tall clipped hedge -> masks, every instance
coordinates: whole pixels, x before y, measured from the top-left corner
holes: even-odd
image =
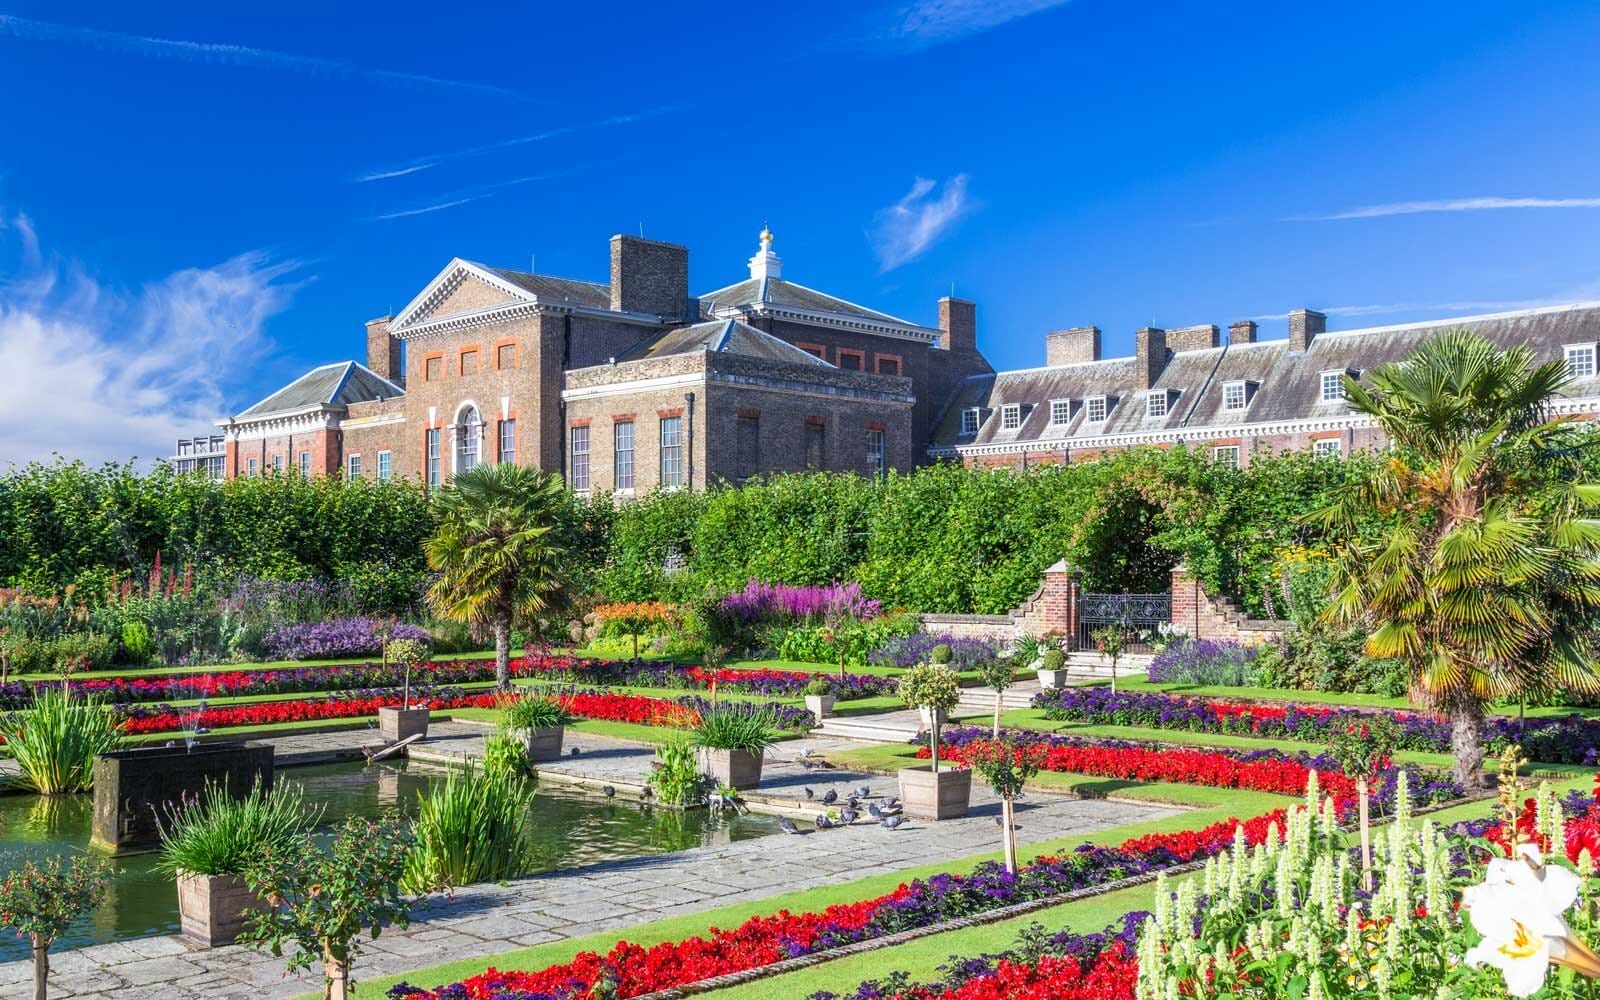
[[[570,574],[583,590],[617,600],[682,599],[710,589],[734,589],[750,578],[799,584],[858,580],[868,595],[892,606],[935,612],[999,613],[1014,607],[1033,591],[1044,568],[1064,557],[1081,568],[1092,591],[1165,591],[1172,565],[1182,560],[1216,592],[1231,594],[1258,615],[1272,609],[1274,556],[1286,545],[1319,541],[1295,516],[1318,506],[1371,457],[1329,462],[1300,452],[1255,459],[1247,470],[1230,469],[1184,448],[1131,450],[1101,460],[1017,471],[935,466],[873,482],[845,474],[780,475],[735,489],[659,492],[621,503],[605,494],[573,498],[560,526]],[[239,572],[280,578],[347,577],[373,568],[422,569],[422,542],[434,525],[427,493],[414,482],[268,476],[215,483],[161,469],[141,476],[127,466],[32,465],[0,477],[0,583],[46,592],[146,571],[158,551],[169,565],[188,563],[217,574]]]

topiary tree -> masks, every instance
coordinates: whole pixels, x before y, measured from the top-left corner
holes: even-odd
[[[1334,729],[1330,736],[1328,751],[1339,764],[1344,774],[1356,781],[1358,800],[1362,860],[1365,886],[1370,891],[1372,887],[1372,866],[1370,836],[1369,805],[1370,782],[1381,770],[1389,765],[1399,739],[1398,725],[1388,713],[1377,713]]]
[[[1016,830],[1014,819],[1014,799],[1022,794],[1024,784],[1038,772],[1038,762],[1024,747],[1010,740],[997,740],[976,744],[968,758],[969,766],[987,781],[1001,800],[1002,810],[1001,822],[1003,838],[1003,853],[1007,871],[1015,875],[1018,869]]]
[[[1131,637],[1128,628],[1120,623],[1113,623],[1094,630],[1091,634],[1091,638],[1104,658],[1109,659],[1112,673],[1111,680],[1111,692],[1116,694],[1117,680],[1117,664],[1126,649]]]
[[[32,861],[8,873],[0,883],[0,926],[8,927],[29,938],[32,951],[34,979],[33,1000],[47,1000],[47,979],[49,971],[49,948],[78,918],[99,906],[105,896],[110,876],[110,866],[102,859],[76,856],[68,865],[60,855],[36,865]]]
[[[898,692],[904,703],[911,707],[929,710],[932,772],[938,773],[938,752],[940,728],[943,716],[958,704],[960,699],[959,676],[950,666],[930,663],[911,667],[898,681]]]
[[[1010,656],[996,656],[981,662],[978,666],[979,674],[984,683],[995,691],[995,706],[993,722],[993,737],[999,738],[1001,725],[1002,697],[1004,693],[1014,682],[1016,664]]]
[[[391,813],[376,821],[351,816],[325,846],[317,836],[309,835],[292,853],[269,850],[245,868],[244,876],[249,889],[267,899],[273,909],[251,915],[240,941],[269,949],[274,956],[283,957],[285,945],[294,949],[287,962],[290,970],[308,969],[320,960],[325,970],[324,1000],[346,1000],[353,991],[349,970],[365,938],[375,939],[389,926],[407,927],[412,901],[400,890],[413,840],[400,816]]]
[[[409,694],[411,673],[413,669],[428,661],[430,652],[428,643],[419,639],[397,639],[386,642],[384,649],[385,658],[402,666],[404,670],[403,707],[410,710]]]

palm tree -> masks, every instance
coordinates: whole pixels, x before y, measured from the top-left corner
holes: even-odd
[[[1550,401],[1569,381],[1562,361],[1537,365],[1526,346],[1504,349],[1466,330],[1450,330],[1433,337],[1404,360],[1373,369],[1369,389],[1346,376],[1345,389],[1353,410],[1371,416],[1392,443],[1385,460],[1310,519],[1345,538],[1335,553],[1333,597],[1322,619],[1363,625],[1369,656],[1398,658],[1408,665],[1413,699],[1450,716],[1457,779],[1469,787],[1483,785],[1481,728],[1486,706],[1495,699],[1563,689],[1592,690],[1600,686],[1588,627],[1600,605],[1600,523],[1584,516],[1600,499],[1600,486],[1579,483],[1581,438],[1569,421],[1550,418]]]
[[[438,495],[439,526],[425,544],[429,566],[440,574],[427,593],[434,610],[445,619],[487,626],[495,638],[497,684],[503,691],[509,687],[510,634],[513,623],[551,614],[565,603],[567,582],[561,568],[565,553],[556,540],[560,514],[567,501],[561,477],[513,464],[481,465],[456,476]]]

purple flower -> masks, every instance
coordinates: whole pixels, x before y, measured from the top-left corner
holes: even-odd
[[[384,623],[369,617],[356,617],[278,627],[267,633],[263,642],[272,659],[327,659],[378,654],[382,647],[378,632]],[[424,628],[404,623],[393,623],[391,638],[427,640],[430,636]]]

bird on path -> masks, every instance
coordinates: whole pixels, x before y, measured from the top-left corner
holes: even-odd
[[[823,830],[831,828],[835,825],[826,814],[818,814],[815,818],[815,824],[818,830]]]
[[[1001,827],[1003,829],[1005,825],[1002,817],[996,815],[993,819],[996,825]],[[1012,824],[1012,830],[1020,830],[1021,826],[1017,824]]]
[[[890,796],[884,798],[882,801],[882,805],[887,808],[893,808],[899,805],[898,797]]]
[[[905,817],[898,815],[892,815],[882,820],[880,825],[886,829],[893,830],[897,828],[905,821]]]
[[[858,786],[853,792],[856,797],[864,799],[870,797],[871,793],[870,787],[866,785]]]
[[[572,746],[569,750],[569,756],[577,756],[581,753],[581,748],[577,746]]]
[[[799,834],[799,829],[792,819],[785,817],[781,817],[778,821],[778,826],[781,832],[791,835]]]
[[[875,804],[868,803],[866,808],[869,815],[876,820],[881,820],[886,817],[886,813]]]
[[[805,787],[802,789],[807,800],[812,800],[815,796],[815,791],[810,787]]]
[[[846,805],[853,810],[858,810],[861,804],[860,800],[856,795],[851,795],[847,800]]]
[[[852,809],[846,808],[840,812],[840,819],[842,823],[846,825],[853,824],[858,817],[858,813]]]
[[[837,801],[839,797],[837,791],[830,789],[822,796],[822,801],[824,804],[831,805]]]

